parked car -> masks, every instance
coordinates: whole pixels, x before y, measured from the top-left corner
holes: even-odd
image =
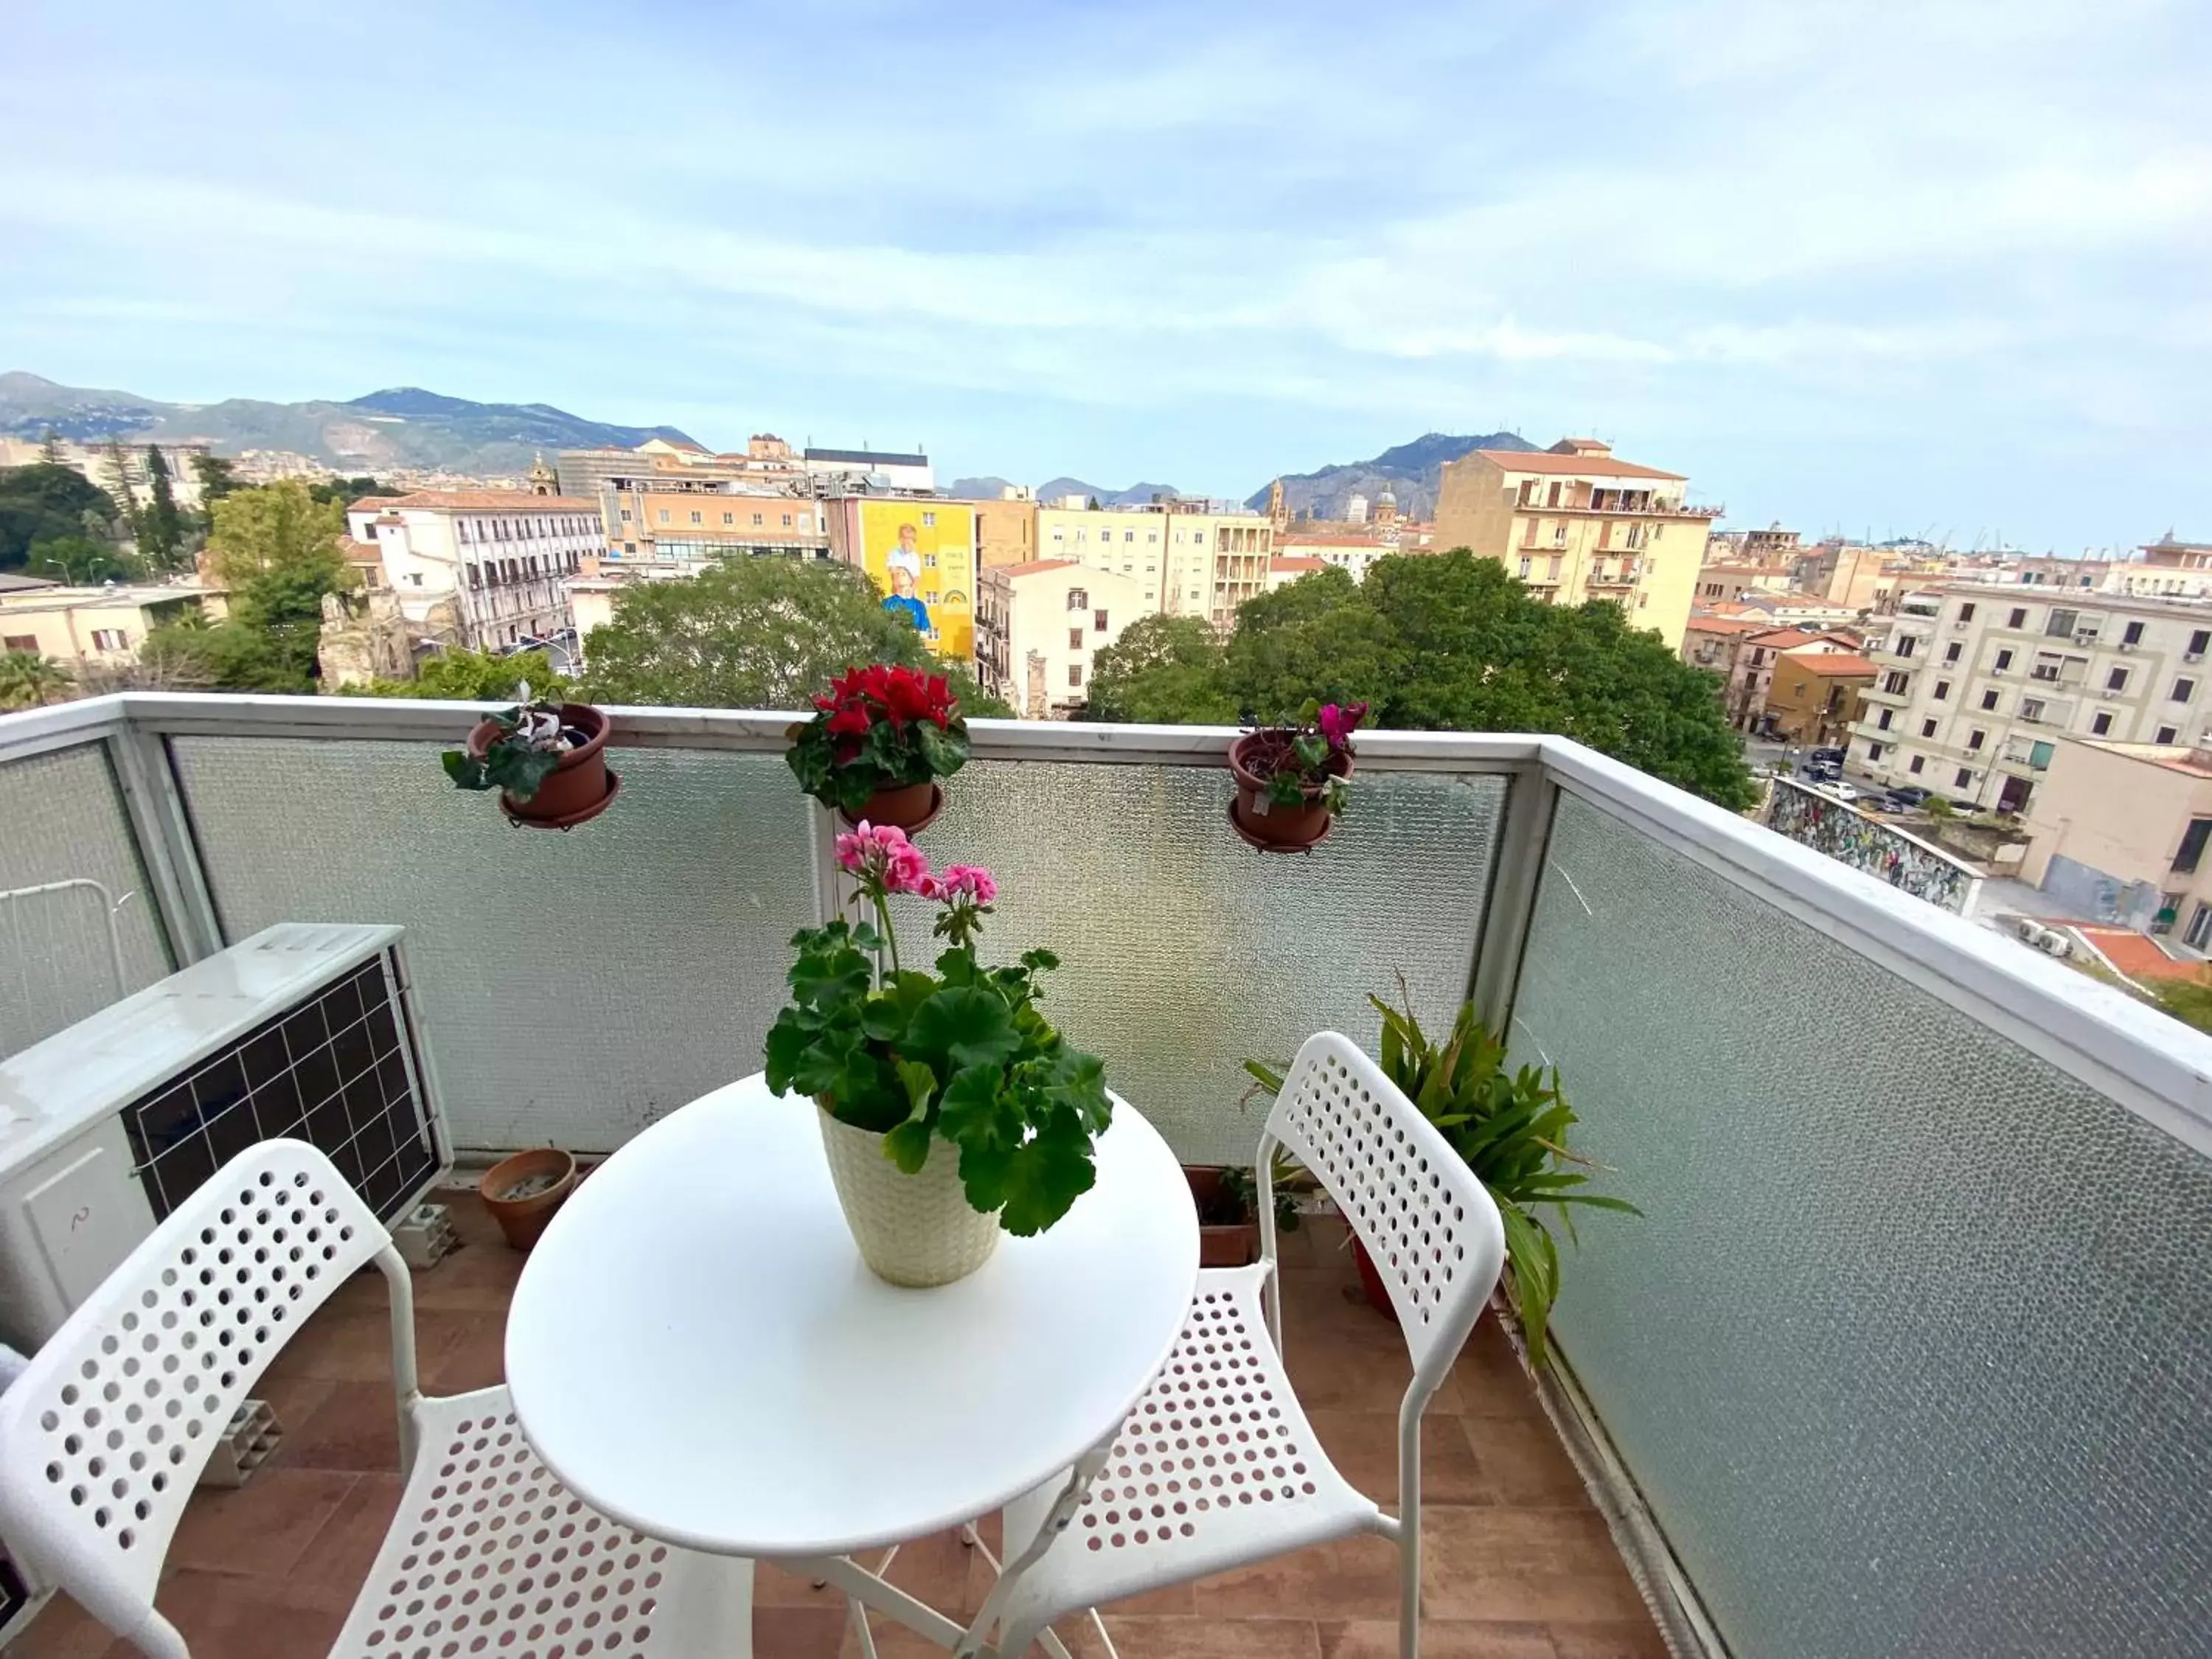
[[[1808,760],[1800,767],[1799,776],[1805,781],[1815,783],[1827,783],[1841,781],[1840,764]]]
[[[1846,757],[1846,750],[1840,747],[1818,747],[1808,751],[1808,762],[1840,769]]]
[[[1918,786],[1893,786],[1885,792],[1885,799],[1890,811],[1899,812],[1924,811],[1927,802],[1936,798],[1932,791]]]

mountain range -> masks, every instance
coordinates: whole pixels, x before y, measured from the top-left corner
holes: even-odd
[[[1413,441],[1389,448],[1369,460],[1328,465],[1310,473],[1282,475],[1286,506],[1294,517],[1302,514],[1322,520],[1343,520],[1351,496],[1364,495],[1371,507],[1386,487],[1392,490],[1401,514],[1419,520],[1433,519],[1443,466],[1477,449],[1528,451],[1540,447],[1508,431],[1477,435],[1452,435],[1431,432]],[[1268,502],[1269,487],[1263,487],[1247,499],[1247,505],[1264,511]]]
[[[349,400],[283,403],[235,398],[207,404],[173,404],[118,391],[70,387],[21,371],[0,374],[0,434],[37,440],[51,433],[80,442],[209,440],[219,455],[251,448],[289,451],[307,455],[345,473],[362,473],[389,468],[415,468],[494,476],[523,474],[538,453],[601,446],[634,447],[655,435],[691,441],[675,427],[635,428],[590,421],[549,405],[478,403],[410,387],[388,389]]]
[[[1076,495],[1097,500],[1102,507],[1146,505],[1158,495],[1175,495],[1180,493],[1171,485],[1140,482],[1121,490],[1098,486],[1076,477],[1061,475],[1036,487],[1036,495],[1040,501],[1056,502],[1065,496]],[[997,497],[1010,481],[994,476],[957,478],[942,488],[953,497],[988,500]]]

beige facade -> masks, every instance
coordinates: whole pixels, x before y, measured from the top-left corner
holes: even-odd
[[[596,505],[587,500],[517,490],[422,492],[403,497],[365,497],[348,508],[349,529],[355,543],[376,549],[386,585],[398,595],[402,612],[422,638],[478,650],[494,650],[551,637],[573,627],[565,585],[604,544]]]
[[[1293,555],[1274,556],[1268,564],[1267,591],[1273,592],[1307,576],[1330,568],[1326,562],[1316,556]]]
[[[1925,787],[1958,803],[2014,812],[2028,808],[2064,736],[2163,745],[2197,744],[2212,720],[2212,607],[2066,590],[2033,590],[1960,581],[1905,592],[1886,634],[1865,653],[1881,671],[1850,738],[1850,762],[1881,781]]]
[[[1566,439],[1544,452],[1476,451],[1444,466],[1431,544],[1441,550],[1466,546],[1478,555],[1499,560],[1546,602],[1570,605],[1601,599],[1622,605],[1632,626],[1656,632],[1670,648],[1680,650],[1716,509],[1686,506],[1682,476],[1613,459],[1608,446],[1594,439]]]
[[[58,442],[60,462],[105,490],[121,506],[126,489],[132,501],[141,507],[151,504],[153,490],[148,467],[148,443],[123,439],[118,445]],[[172,501],[180,508],[193,512],[201,507],[201,488],[196,460],[211,453],[211,445],[207,440],[163,441],[157,445],[169,475]],[[0,468],[38,464],[46,459],[44,441],[0,436]]]
[[[2212,948],[2212,753],[2176,745],[2142,744],[2061,737],[2054,741],[2051,758],[2027,816],[2028,848],[2021,878],[2092,914],[2159,933],[2172,933],[2197,951]]]
[[[163,623],[179,620],[189,611],[200,610],[214,619],[222,613],[221,592],[196,586],[52,586],[0,589],[0,650],[27,652],[78,668],[122,667],[136,662],[147,634]]]
[[[1863,708],[1863,691],[1873,682],[1876,672],[1873,664],[1851,653],[1784,653],[1774,664],[1761,716],[1762,726],[1777,741],[1814,746],[1841,744]]]
[[[1036,562],[1038,508],[1033,498],[1001,498],[971,501],[975,514],[978,562],[983,568]]]
[[[1115,641],[1128,625],[1148,613],[1141,586],[1131,578],[1069,560],[1048,560],[988,568],[981,576],[975,640],[976,674],[982,685],[1012,706],[1023,719],[1065,718],[1086,702],[1095,652]]]
[[[1130,579],[1142,593],[1146,613],[1201,616],[1225,630],[1243,600],[1266,591],[1274,528],[1261,514],[1195,512],[1173,504],[1098,510],[1044,507],[1037,511],[1037,546],[1043,559],[1066,559]]]
[[[641,477],[608,483],[600,489],[599,514],[606,531],[605,550],[597,553],[597,568],[603,574],[637,566],[668,567],[690,575],[724,557],[769,554],[827,559],[830,555],[830,531],[824,503],[750,483],[672,476]]]

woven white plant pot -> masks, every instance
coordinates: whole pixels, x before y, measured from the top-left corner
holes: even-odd
[[[1000,1231],[996,1213],[978,1213],[969,1204],[957,1174],[958,1154],[948,1143],[933,1139],[923,1170],[909,1176],[883,1154],[883,1134],[842,1123],[817,1106],[830,1170],[846,1218],[865,1261],[880,1278],[902,1287],[927,1288],[955,1282],[980,1268],[997,1247]]]

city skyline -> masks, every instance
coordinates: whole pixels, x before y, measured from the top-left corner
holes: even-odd
[[[2182,455],[2212,437],[2195,385],[2212,365],[2212,313],[2197,291],[2212,242],[2212,150],[2189,135],[2192,74],[2212,27],[2183,5],[1936,4],[1873,27],[1857,7],[1644,3],[1470,19],[1456,9],[1393,5],[1359,23],[1310,8],[940,12],[849,6],[802,40],[755,31],[744,63],[687,39],[726,15],[664,8],[641,62],[611,77],[593,39],[608,20],[564,7],[459,21],[404,8],[359,18],[226,4],[201,14],[29,9],[0,85],[31,128],[70,135],[55,151],[1,161],[0,363],[162,398],[349,397],[402,383],[484,400],[548,402],[599,420],[676,424],[721,447],[754,430],[932,451],[941,475],[1170,481],[1189,491],[1242,496],[1274,474],[1361,459],[1428,431],[1597,434],[1729,505],[1729,521],[2073,550],[2204,533]]]

